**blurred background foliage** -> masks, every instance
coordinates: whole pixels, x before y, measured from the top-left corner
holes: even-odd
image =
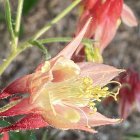
[[[29,0],[24,0],[23,9],[23,15],[29,15],[27,14],[31,11],[29,10],[32,10],[33,7],[37,5],[35,4],[37,4],[39,0],[30,0],[30,3]]]

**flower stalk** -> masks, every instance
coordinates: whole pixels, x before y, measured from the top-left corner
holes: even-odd
[[[11,53],[7,58],[3,60],[3,62],[0,66],[0,75],[2,75],[2,74],[11,63],[21,51],[18,51],[16,50],[12,52]]]
[[[10,64],[17,55],[18,55],[17,52],[16,53],[15,51],[11,53],[7,58],[8,59],[4,59],[2,64],[0,66],[0,76]]]
[[[47,31],[55,24],[63,18],[75,7],[82,1],[80,0],[75,0],[72,4],[65,9],[64,10],[63,12],[62,12],[57,16],[50,22],[46,25],[33,36],[33,40],[35,40],[39,38],[41,36]]]
[[[63,18],[75,7],[82,1],[80,0],[76,0],[69,6],[57,16],[51,21],[41,29],[30,39],[24,42],[19,45],[19,35],[21,20],[23,5],[24,0],[19,0],[18,3],[17,15],[16,20],[15,30],[15,34],[16,34],[12,41],[11,46],[12,50],[11,53],[0,66],[0,75],[2,75],[5,70],[16,57],[18,55],[22,52],[28,48],[32,46],[32,45],[28,43],[29,40],[33,40],[32,41],[36,40],[47,31],[55,24]]]
[[[24,0],[18,0],[18,4],[17,15],[16,19],[15,32],[15,44],[14,45],[16,49],[18,45],[19,35],[21,22],[21,18],[22,14],[23,4]]]

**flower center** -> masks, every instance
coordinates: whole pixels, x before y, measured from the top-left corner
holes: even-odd
[[[50,99],[52,103],[52,104],[56,105],[57,104],[63,104],[72,106],[77,107],[82,107],[89,106],[91,109],[96,110],[96,106],[95,108],[96,102],[100,102],[102,98],[104,98],[110,96],[116,97],[116,93],[111,92],[108,87],[94,86],[93,87],[93,82],[91,78],[87,77],[80,78],[78,77],[74,77],[74,78],[61,82],[55,83],[51,82],[53,83],[48,84],[47,89],[48,92],[49,90]]]
[[[118,89],[116,93],[115,93],[111,91],[109,91],[109,89],[106,85],[105,87],[97,86],[93,86],[93,82],[91,78],[87,77],[83,77],[85,78],[82,78],[83,84],[82,89],[83,87],[84,94],[82,94],[80,95],[84,97],[82,98],[87,98],[89,100],[88,105],[89,107],[95,111],[97,110],[96,107],[95,108],[97,102],[101,102],[102,99],[110,96],[114,97],[116,100],[116,97],[119,91],[119,87]],[[115,81],[114,83],[116,83]]]
[[[46,112],[44,116],[44,118],[52,120],[51,119],[48,115],[46,115],[49,113],[53,116],[51,117],[58,118],[55,116],[58,116],[68,121],[73,123],[77,123],[80,119],[80,112],[86,116],[87,117],[85,113],[83,112],[81,108],[84,107],[88,107],[94,111],[92,112],[96,111],[96,103],[101,101],[101,99],[109,96],[113,96],[116,97],[115,94],[115,93],[109,91],[108,87],[93,86],[93,82],[91,78],[87,77],[84,77],[82,78],[78,76],[76,76],[72,78],[71,79],[60,82],[49,82],[45,85],[42,88],[38,93],[38,95],[34,101],[34,104],[44,110],[43,113]],[[88,118],[87,120],[87,127],[88,125]]]

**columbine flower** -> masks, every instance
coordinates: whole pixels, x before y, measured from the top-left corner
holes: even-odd
[[[122,88],[120,90],[118,98],[119,96],[119,112],[122,118],[126,119],[131,112],[134,106],[137,106],[137,109],[140,110],[140,79],[139,74],[135,71],[131,69],[128,69],[125,74],[121,75],[119,78],[119,82],[123,83],[122,84]]]
[[[85,23],[89,18],[89,17],[93,17],[93,19],[91,23],[85,36],[88,38],[92,38],[95,40],[94,47],[99,49],[99,52],[102,53],[103,51],[111,41],[114,37],[117,30],[121,22],[120,21],[121,18],[123,22],[129,26],[137,26],[137,21],[133,13],[129,7],[125,4],[123,4],[123,0],[83,0],[82,5],[83,3],[83,12],[80,18],[78,25],[77,32],[79,32]],[[82,59],[82,53],[78,54],[81,49],[81,45],[77,50],[76,55],[78,58]]]
[[[6,127],[0,129],[0,132],[3,132],[11,130],[21,130],[37,128],[44,127],[49,125],[57,128],[65,130],[70,129],[78,129],[87,131],[91,132],[95,132],[91,127],[108,124],[114,124],[118,122],[118,119],[113,119],[107,118],[96,111],[96,102],[99,102],[101,99],[110,95],[114,95],[105,85],[113,78],[122,71],[113,67],[102,64],[94,64],[89,62],[85,63],[81,63],[77,64],[69,59],[81,41],[89,24],[89,20],[83,29],[75,39],[66,47],[54,58],[49,61],[46,61],[44,64],[40,65],[34,73],[20,78],[12,83],[1,92],[0,97],[5,98],[11,96],[11,99],[9,104],[0,109],[0,116],[12,116],[25,114],[26,116],[13,125]],[[30,95],[17,98],[14,97],[19,93],[24,96],[24,93],[28,93]]]

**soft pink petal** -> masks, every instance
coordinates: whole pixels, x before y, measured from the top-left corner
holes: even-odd
[[[95,127],[96,126],[107,125],[111,124],[115,124],[120,123],[120,119],[116,119],[108,118],[97,112],[95,113],[94,113],[91,115],[89,115],[89,124],[91,124],[91,126]]]
[[[46,116],[44,113],[43,116],[43,117],[50,125],[60,129],[68,130],[69,129],[74,129],[83,130],[89,132],[95,133],[97,132],[93,129],[91,127],[103,125],[114,124],[118,123],[121,120],[117,119],[114,119],[108,118],[104,116],[97,112],[93,113],[89,108],[77,108],[74,106],[60,105],[56,105],[55,108],[56,113],[54,116],[53,112],[51,115],[50,113],[52,112],[46,112]],[[69,119],[64,117],[65,115],[63,114],[68,113],[66,112],[71,110],[76,111],[77,111],[78,114],[79,112],[80,118],[76,123],[70,121]]]
[[[10,126],[2,128],[0,128],[0,133],[9,131],[14,130],[24,130],[35,129],[48,126],[48,123],[44,121],[40,115],[38,114],[29,114],[29,115],[23,118],[14,124]]]
[[[2,137],[1,139],[0,137],[0,140],[9,140],[9,136],[8,132],[5,132]]]
[[[83,63],[78,63],[78,64],[80,67],[81,71],[81,75],[82,77],[86,77],[87,76],[92,78],[93,80],[93,85],[95,86],[99,85],[97,86],[103,86],[109,83],[109,81],[116,77],[119,73],[123,72],[125,70],[117,69],[114,67],[108,65],[102,64],[98,64],[90,62],[81,62]]]
[[[88,118],[88,124],[92,127],[100,126],[103,125],[116,124],[121,122],[121,120],[120,119],[116,119],[108,118],[104,116],[98,112],[94,112],[88,108],[86,107],[82,109],[85,113],[87,115],[87,119],[84,115],[81,115],[82,118],[80,122],[79,121],[80,126],[81,124],[86,125],[87,120]]]
[[[81,125],[83,126],[77,125],[77,128],[74,129],[79,130],[80,130],[92,133],[94,133],[94,134],[98,132],[92,128],[87,126],[85,126]]]
[[[78,65],[76,64],[71,60],[67,59],[63,57],[61,57],[58,59],[57,60],[52,68],[53,82],[57,82],[64,81],[78,75],[80,73],[80,69]]]
[[[104,20],[104,21],[98,25],[95,31],[95,35],[94,37],[95,41],[96,41],[94,45],[95,45],[96,48],[97,46],[102,54],[103,51],[112,40],[114,37],[118,28],[117,22],[115,25],[115,23],[111,21],[112,20],[107,18],[105,19]]]
[[[77,35],[81,30],[84,26],[88,19],[91,18],[90,13],[89,15],[89,11],[85,11],[81,17],[78,23],[76,34]],[[92,19],[94,20],[90,20],[92,21],[90,22],[86,32],[85,35],[86,38],[91,38],[93,35],[95,30],[94,21],[96,20]],[[83,47],[83,44],[82,44],[80,45],[79,46],[76,50],[75,53],[75,55],[79,55],[78,54]]]
[[[29,99],[27,98],[25,99],[24,99],[19,103],[7,110],[2,112],[0,112],[0,116],[4,117],[20,115],[27,114],[31,113],[32,108],[33,110],[33,105],[29,104]]]
[[[89,127],[87,128],[92,127],[93,127],[105,125],[117,124],[121,122],[121,121],[120,119],[116,119],[108,118],[104,116],[98,112],[94,112],[88,108],[86,107],[82,109],[81,107],[81,109],[86,114],[86,118],[83,113],[82,115],[82,111],[81,113],[81,119],[79,123],[78,122],[79,128],[82,126],[87,126],[88,123]]]
[[[88,19],[92,17],[89,11],[84,11],[84,12],[80,18],[77,26],[76,35],[81,31],[88,20]],[[95,30],[95,26],[93,26],[97,24],[94,24],[95,20],[94,17],[92,21],[91,19],[91,22],[90,22],[86,32],[85,35],[88,39],[89,38],[92,36],[93,36]]]
[[[131,7],[129,7],[125,4],[123,4],[123,10],[121,16],[123,22],[127,25],[131,27],[139,25],[138,24],[138,22],[133,12],[130,8]]]
[[[21,93],[33,93],[37,91],[42,85],[52,79],[52,77],[49,73],[35,72],[37,73],[30,74],[22,77],[16,80],[7,86],[0,94],[0,99],[1,99],[11,96],[12,94]]]
[[[29,91],[29,82],[32,76],[32,73],[31,75],[27,75],[20,78],[16,80],[6,87],[2,92],[1,94],[0,92],[0,99],[2,99],[12,95],[12,94],[19,93],[25,93]]]
[[[51,72],[43,72],[45,73],[41,72],[38,72],[34,73],[34,75],[30,81],[29,85],[29,89],[30,91],[28,92],[32,93],[30,94],[37,93],[38,90],[45,84],[53,79]]]
[[[57,56],[53,59],[59,58],[57,57],[64,56],[66,58],[70,59],[73,54],[76,50],[80,44],[84,36],[91,21],[91,18],[89,18],[86,23],[82,30],[80,31],[78,35],[74,38],[72,42],[70,42]]]
[[[67,117],[66,118],[64,114],[68,112],[67,111],[73,110],[76,111],[76,108],[70,107],[65,105],[61,105],[57,104],[58,105],[54,106],[55,112],[55,114],[51,111],[44,112],[42,115],[45,121],[48,122],[49,125],[56,128],[64,130],[74,129],[78,130],[82,130],[94,133],[96,133],[96,131],[91,128],[87,127],[86,123],[83,123],[73,122],[69,119]],[[78,109],[77,112],[79,112],[79,116],[81,112]],[[73,116],[74,118],[76,117],[74,116]]]

